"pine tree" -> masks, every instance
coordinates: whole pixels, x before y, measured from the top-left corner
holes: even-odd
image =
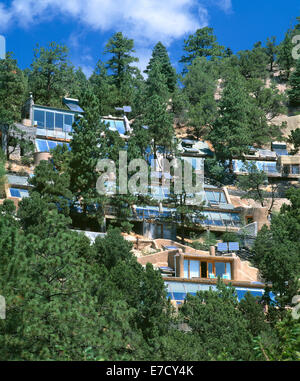
[[[111,71],[113,76],[114,82],[119,90],[130,75],[136,72],[136,68],[130,65],[135,62],[138,62],[138,58],[131,55],[135,52],[134,47],[134,41],[123,36],[122,32],[117,32],[111,37],[106,45],[105,52],[111,54],[112,56],[107,62],[107,69]]]
[[[286,32],[284,40],[280,43],[278,47],[277,62],[281,71],[282,76],[286,79],[288,80],[290,75],[291,69],[295,65],[295,61],[293,57],[292,56],[292,51],[294,46],[292,42],[292,39],[293,35],[291,30],[290,30]]]
[[[289,81],[289,86],[290,84],[291,88],[288,92],[289,100],[291,105],[296,106],[300,106],[300,59],[298,59],[296,65],[295,71],[291,74]]]
[[[67,95],[72,98],[79,99],[83,93],[84,89],[86,89],[89,84],[88,80],[81,67],[80,66],[77,70],[73,71],[73,78],[71,78],[69,93]]]
[[[143,121],[148,128],[149,136],[153,143],[152,147],[153,147],[154,156],[156,156],[158,144],[168,148],[171,147],[174,132],[173,123],[173,115],[167,110],[168,104],[168,89],[165,77],[162,73],[160,62],[155,62],[153,65],[148,77],[145,98],[146,103],[145,105]]]
[[[259,270],[262,276],[266,281],[272,283],[272,293],[277,294],[276,298],[281,308],[291,304],[292,297],[297,294],[299,289],[300,263],[300,245],[299,241],[300,227],[300,190],[291,188],[287,193],[287,197],[290,201],[290,205],[283,204],[279,215],[272,216],[271,227],[264,226],[258,234],[254,247],[254,264]]]
[[[184,320],[192,330],[192,333],[205,348],[206,356],[201,360],[208,359],[213,359],[218,360],[220,356],[227,360],[253,360],[252,341],[252,337],[251,333],[247,327],[247,322],[238,308],[238,302],[235,288],[224,285],[220,280],[217,286],[217,290],[198,291],[196,296],[188,295],[186,301],[181,308],[180,312]]]
[[[19,122],[21,118],[22,108],[24,104],[27,88],[27,81],[22,71],[17,67],[17,61],[13,58],[12,53],[7,53],[6,57],[7,58],[0,60],[0,130],[2,130],[6,137],[6,156],[8,160],[10,156],[20,145],[23,150],[29,151],[31,146],[27,139],[25,139],[25,133],[23,132],[15,126],[15,122]]]
[[[61,45],[51,42],[47,48],[37,46],[34,52],[34,58],[31,67],[31,71],[29,75],[29,86],[31,91],[32,91],[35,103],[47,106],[56,107],[62,107],[62,98],[67,94],[68,94],[73,85],[73,67],[69,65],[68,58],[68,49],[65,45]]]
[[[230,165],[231,172],[232,170],[231,164],[234,157],[241,157],[243,154],[248,152],[249,148],[253,143],[253,134],[251,124],[251,120],[252,102],[245,86],[244,80],[239,75],[235,74],[226,81],[219,105],[219,114],[214,123],[208,136],[214,147],[218,159],[224,162],[229,159]]]
[[[300,148],[300,128],[296,128],[295,130],[291,131],[291,133],[288,139],[288,143],[292,144],[294,146],[293,151],[292,149],[290,153],[293,154],[291,155],[297,154]]]
[[[254,78],[266,79],[268,74],[267,67],[269,59],[265,49],[261,46],[261,42],[257,42],[254,46],[252,50],[241,51],[238,53],[239,57],[239,65],[240,73],[247,79],[256,79]]]
[[[25,98],[25,94],[27,87],[27,83],[22,71],[17,67],[17,61],[13,58],[12,53],[7,53],[5,59],[0,60],[0,124],[11,125],[15,122],[20,121],[21,117],[21,113]]]
[[[218,57],[223,56],[224,47],[219,45],[216,40],[216,38],[213,32],[213,28],[206,27],[197,30],[194,34],[189,36],[187,40],[184,41],[184,51],[188,53],[187,55],[182,57],[180,61],[186,64],[186,65],[190,65],[196,57],[206,57],[206,58],[210,57],[214,58]]]
[[[67,172],[59,172],[53,163],[53,161],[46,161],[42,160],[35,168],[34,176],[29,180],[30,184],[34,187],[29,192],[37,192],[43,200],[45,200],[49,203],[55,204],[59,209],[59,210],[67,216],[69,213],[70,204],[72,203],[73,196],[70,190],[70,174]]]
[[[274,35],[271,39],[267,38],[266,47],[265,51],[269,58],[270,71],[271,73],[273,72],[274,64],[276,60],[276,55],[278,51],[278,47],[276,45],[276,38]]]
[[[214,69],[212,65],[203,58],[196,58],[189,67],[189,71],[185,76],[183,81],[185,86],[184,93],[187,97],[189,101],[188,120],[188,124],[193,128],[192,132],[196,138],[200,138],[215,119],[217,110],[217,106],[215,98],[216,84]]]
[[[164,76],[165,76],[167,83],[168,88],[170,93],[174,92],[177,80],[176,76],[176,72],[174,68],[172,67],[169,56],[167,50],[164,45],[160,42],[158,42],[153,49],[152,54],[152,56],[146,69],[144,72],[147,74],[152,70],[154,62],[159,62],[161,66],[161,71]]]
[[[117,88],[115,84],[111,83],[110,77],[107,73],[107,69],[106,69],[104,64],[99,60],[93,73],[89,80],[93,88],[93,91],[97,98],[99,106],[99,112],[101,116],[109,115],[114,113],[114,107],[119,107],[120,105],[119,97],[119,93]]]
[[[45,212],[43,224],[48,235],[29,233],[25,235],[13,228],[3,231],[0,227],[0,242],[6,234],[6,244],[0,247],[1,257],[6,256],[8,245],[14,254],[5,262],[2,261],[1,269],[5,275],[0,281],[0,287],[6,298],[7,310],[6,320],[1,322],[0,329],[1,335],[1,358],[7,360],[83,360],[85,350],[89,347],[100,347],[98,316],[97,310],[90,290],[100,279],[93,278],[94,274],[90,267],[78,253],[91,249],[87,238],[67,230],[67,220],[55,210]]]
[[[92,214],[99,213],[103,216],[102,203],[102,199],[97,192],[96,187],[97,180],[99,175],[96,171],[97,162],[102,157],[103,147],[100,147],[101,141],[101,134],[105,128],[104,123],[100,122],[99,107],[96,97],[89,87],[81,99],[81,106],[85,111],[84,115],[77,118],[73,125],[73,137],[70,144],[71,151],[70,168],[70,189],[78,202],[80,202],[83,212],[83,220],[87,215],[89,209]]]

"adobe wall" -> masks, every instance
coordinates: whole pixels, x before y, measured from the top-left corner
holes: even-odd
[[[181,249],[184,253],[189,252],[187,253],[192,253],[199,254],[208,255],[208,252],[206,251],[197,250],[189,246],[184,245],[180,243],[176,242],[172,240],[164,239],[157,239],[153,242],[155,242],[156,246],[158,249],[162,249],[164,245],[165,246],[175,246]]]
[[[34,164],[35,166],[39,164],[40,162],[40,161],[44,160],[48,161],[48,160],[51,156],[52,155],[48,152],[35,152],[34,155]]]
[[[233,272],[234,278],[234,280],[239,281],[254,281],[258,282],[262,281],[262,280],[259,274],[259,270],[251,265],[250,262],[241,260],[239,257],[235,257],[234,260],[233,266],[234,266]]]
[[[268,208],[266,207],[251,207],[249,208],[243,208],[242,211],[243,218],[245,218],[247,216],[252,216],[254,222],[257,222],[257,226],[258,232],[265,224],[269,227],[270,223],[268,219]]]
[[[175,250],[171,251],[169,250],[165,250],[167,251],[162,251],[157,253],[151,254],[141,257],[137,258],[137,260],[141,265],[145,265],[148,263],[152,263],[153,265],[168,266],[172,267],[170,261],[170,266],[169,263],[169,256],[173,256],[175,255],[177,251]],[[172,263],[174,264],[174,259]]]

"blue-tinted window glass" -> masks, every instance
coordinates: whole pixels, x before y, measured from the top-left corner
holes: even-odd
[[[213,273],[213,264],[209,262],[208,265],[208,272],[209,274]]]
[[[35,144],[36,142],[37,151],[40,152],[49,152],[49,147],[48,149],[47,141],[45,140],[40,139],[36,139]]]
[[[19,190],[19,191],[22,198],[25,197],[29,197],[29,193],[28,190],[22,189]]]
[[[54,129],[54,113],[52,112],[46,112],[46,128],[52,130]]]
[[[217,203],[220,203],[221,201],[221,192],[214,192],[215,199]]]
[[[184,278],[188,278],[188,260],[184,260]]]
[[[49,149],[55,149],[57,145],[57,142],[53,141],[50,141],[49,139],[48,143]]]
[[[217,278],[218,276],[222,277],[226,272],[226,268],[225,263],[221,262],[216,262],[215,265],[216,274]]]
[[[71,132],[72,128],[73,120],[73,116],[69,114],[64,114],[64,131],[69,132]]]
[[[16,197],[20,198],[21,196],[19,189],[14,188],[10,188],[10,191],[11,197]]]
[[[45,126],[45,112],[40,110],[34,110],[34,122],[37,122],[37,126],[40,127],[44,128]]]
[[[191,279],[193,277],[198,277],[196,278],[200,277],[200,262],[196,260],[190,260],[190,275]]]
[[[264,170],[264,163],[259,161],[256,161],[255,164],[259,171],[260,169],[260,171]]]
[[[240,221],[240,217],[237,213],[233,213],[231,214],[232,220],[239,222],[237,221]]]
[[[63,114],[57,113],[55,113],[55,128],[62,129],[63,127]]]
[[[299,165],[292,165],[291,168],[291,173],[294,174],[299,174],[300,172],[300,170]]]
[[[221,218],[220,213],[216,212],[210,212],[211,215],[213,220],[221,220]]]
[[[227,201],[224,193],[222,191],[220,194],[220,202],[223,203],[227,203]]]
[[[125,133],[125,129],[124,122],[122,121],[115,121],[115,124],[117,129],[120,134],[124,134]]]
[[[231,264],[230,263],[226,263],[226,274],[230,275],[229,276],[229,279],[231,279]]]
[[[213,202],[214,203],[215,201],[214,192],[210,191],[206,191],[206,195],[209,202]]]

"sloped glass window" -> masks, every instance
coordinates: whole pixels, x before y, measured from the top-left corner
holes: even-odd
[[[125,134],[125,126],[123,121],[115,121],[116,128],[120,134]]]
[[[11,197],[16,197],[20,198],[21,196],[19,189],[15,188],[10,188],[10,191]]]
[[[50,141],[49,139],[48,143],[49,149],[55,149],[57,145],[57,142],[53,141]]]
[[[49,152],[49,147],[48,149],[47,141],[42,139],[36,139],[35,142],[37,150],[37,152]]]

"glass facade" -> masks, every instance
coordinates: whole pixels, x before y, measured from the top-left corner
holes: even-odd
[[[124,135],[126,131],[125,124],[123,120],[104,119],[103,119],[100,120],[105,123],[108,124],[110,130],[114,131],[118,131],[119,133]]]
[[[29,197],[29,193],[28,190],[19,188],[9,188],[11,198],[12,197],[22,198],[25,197]]]
[[[227,212],[204,211],[200,213],[204,216],[204,220],[194,216],[193,222],[204,225],[221,226],[228,226],[239,227],[241,224],[240,217],[239,213]],[[144,207],[140,206],[136,208],[136,217],[139,219],[146,219],[166,217],[176,219],[176,215],[179,216],[176,213],[176,209],[166,208],[164,206],[162,214],[159,212],[159,208],[154,206]]]
[[[277,162],[267,161],[257,161],[253,160],[247,162],[250,163],[254,163],[256,166],[258,170],[266,172],[268,174],[279,174],[277,167]],[[241,173],[247,173],[247,168],[246,170],[245,163],[241,160],[233,160],[233,168],[234,172]]]
[[[67,112],[51,110],[34,109],[34,114],[33,119],[37,124],[37,128],[51,130],[58,129],[67,132],[72,132],[72,125],[74,121],[74,114],[69,113]]]
[[[216,285],[201,283],[182,282],[170,281],[166,281],[164,282],[167,287],[168,294],[167,297],[178,302],[180,305],[184,300],[186,298],[187,294],[196,295],[197,291],[205,291],[211,289],[216,291]],[[249,292],[255,297],[261,297],[264,295],[264,291],[263,284],[261,284],[254,288],[235,287],[237,293],[237,297],[239,301],[244,298],[245,294]],[[271,300],[275,302],[275,296],[271,291],[270,294]]]
[[[57,145],[63,146],[63,144],[66,144],[70,151],[70,148],[69,143],[62,142],[58,141],[41,139],[36,139],[35,142],[36,148],[36,152],[50,152],[50,149],[54,149],[58,146]]]
[[[225,279],[231,280],[231,262],[213,261],[204,260],[198,259],[200,260],[184,259],[184,278],[197,278],[214,279],[218,277]]]

